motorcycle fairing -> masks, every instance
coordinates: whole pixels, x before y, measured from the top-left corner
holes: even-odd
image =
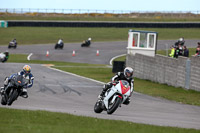
[[[122,94],[123,94],[127,93],[130,89],[130,85],[125,84],[127,83],[122,83],[122,81],[120,79],[121,89]]]

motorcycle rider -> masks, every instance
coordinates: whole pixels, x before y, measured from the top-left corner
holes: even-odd
[[[58,40],[58,45],[63,45],[63,40],[61,39]]]
[[[15,43],[17,43],[16,38],[14,38],[12,42]]]
[[[7,51],[3,53],[0,53],[0,61],[4,63],[5,62],[8,60],[9,56],[9,52]]]
[[[182,46],[183,46],[185,42],[184,37],[183,37],[179,38],[179,39],[176,43],[175,41],[175,46],[181,45]]]
[[[16,45],[17,43],[16,38],[15,38],[10,42]]]
[[[108,83],[103,86],[103,89],[100,95],[99,94],[99,99],[103,99],[102,98],[107,90],[112,87],[114,83],[120,80],[126,80],[129,84],[131,88],[131,95],[126,99],[127,100],[123,103],[127,105],[130,103],[130,98],[132,94],[134,87],[133,71],[134,70],[130,67],[126,67],[124,70],[124,72],[119,72],[110,80],[112,81]]]
[[[86,41],[87,46],[88,45],[92,44],[91,43],[91,38],[87,38],[89,39]]]
[[[27,89],[28,88],[32,87],[33,83],[34,77],[31,73],[31,67],[28,65],[24,65],[23,70],[17,73],[11,75],[10,77],[6,77],[4,83],[4,87],[1,87],[1,89],[0,93],[2,94],[6,93],[5,92],[9,87],[8,85],[13,76],[17,75],[21,75],[25,78],[29,80],[29,84],[28,82],[27,86],[24,87],[20,96],[22,96],[24,98],[28,98]]]

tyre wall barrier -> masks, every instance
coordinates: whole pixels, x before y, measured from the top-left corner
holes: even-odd
[[[200,28],[200,23],[195,23],[190,22],[186,23],[176,22],[178,23],[172,22],[151,22],[114,22],[89,22],[83,21],[85,22],[77,21],[64,22],[58,21],[60,22],[56,21],[7,21],[8,23],[8,27],[13,27],[17,26],[24,27],[115,27],[122,28],[126,27],[143,28]]]

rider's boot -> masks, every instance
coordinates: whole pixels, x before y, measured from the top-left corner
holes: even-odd
[[[22,92],[20,96],[22,96],[24,98],[28,98],[27,89],[23,88]]]
[[[102,99],[105,94],[106,91],[103,90],[99,96],[98,95],[98,99]]]
[[[103,90],[99,96],[99,98],[102,98],[105,94],[108,89],[112,87],[112,83],[110,82],[108,83],[102,86],[104,87],[102,88]]]

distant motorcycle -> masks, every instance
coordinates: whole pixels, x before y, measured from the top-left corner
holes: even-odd
[[[91,38],[87,38],[89,39],[84,41],[83,42],[81,45],[81,47],[90,47],[91,43]]]
[[[5,51],[7,52],[1,53],[0,54],[0,62],[4,63],[5,62],[8,60],[9,56],[9,52]]]
[[[91,43],[87,41],[83,41],[83,44],[82,42],[81,47],[89,47]]]
[[[6,60],[6,55],[4,53],[0,53],[0,62],[5,62]]]
[[[16,49],[17,47],[17,42],[16,42],[11,41],[11,43],[10,41],[8,47],[9,49],[12,48]]]
[[[22,92],[23,87],[27,85],[28,83],[28,79],[26,79],[21,75],[16,75],[14,76],[13,76],[10,80],[9,84],[6,86],[4,94],[0,94],[2,95],[1,104],[4,105],[8,105],[10,106],[16,99],[17,101],[18,96],[20,96]]]
[[[103,111],[107,111],[107,114],[111,114],[115,112],[118,107],[121,107],[121,103],[122,105],[130,95],[131,93],[130,86],[128,82],[124,80],[120,80],[116,83],[113,83],[113,86],[109,89],[107,91],[103,97],[103,98],[97,100],[97,101],[94,107],[94,112],[99,113],[101,113]]]
[[[64,45],[64,43],[58,44],[57,42],[55,45],[55,49],[59,49],[57,48],[63,49]]]

